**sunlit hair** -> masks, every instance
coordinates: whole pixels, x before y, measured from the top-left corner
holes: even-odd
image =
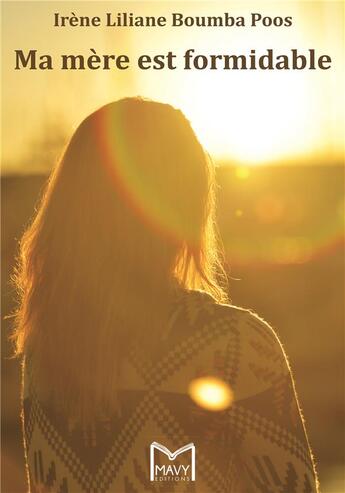
[[[227,301],[224,287],[225,279],[219,255],[214,219],[214,173],[213,166],[183,113],[169,105],[138,98],[127,98],[104,106],[85,119],[74,133],[59,164],[52,173],[35,217],[20,242],[20,253],[14,278],[20,297],[19,307],[15,315],[14,339],[17,355],[23,354],[30,360],[33,373],[43,397],[57,405],[70,416],[87,421],[104,411],[112,412],[118,404],[117,391],[120,381],[122,356],[132,340],[142,340],[144,349],[149,351],[163,329],[169,312],[169,301],[174,290],[193,289],[206,291],[221,303]]]

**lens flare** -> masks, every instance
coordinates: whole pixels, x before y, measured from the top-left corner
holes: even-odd
[[[104,106],[95,125],[96,142],[102,157],[102,162],[118,194],[131,211],[158,234],[178,243],[185,242],[189,245],[198,245],[200,240],[200,231],[203,218],[203,199],[207,200],[208,192],[208,158],[193,131],[188,121],[181,112],[166,104],[150,102],[142,99],[139,106],[137,100],[124,100]],[[186,187],[189,182],[194,186],[188,188],[188,199],[186,199]]]
[[[229,385],[221,379],[214,377],[203,377],[192,380],[189,386],[189,394],[192,400],[199,406],[212,411],[221,411],[230,407],[233,401],[233,393]]]

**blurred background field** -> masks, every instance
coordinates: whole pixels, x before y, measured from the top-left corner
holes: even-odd
[[[297,388],[318,468],[323,493],[341,493],[345,491],[343,479],[344,453],[344,248],[342,233],[344,217],[344,168],[340,166],[282,166],[240,167],[222,166],[217,168],[219,188],[218,209],[220,228],[225,248],[227,265],[230,276],[230,295],[233,303],[254,309],[275,327],[287,352],[296,380]],[[13,308],[13,293],[9,281],[18,240],[33,212],[47,175],[8,175],[2,177],[2,297],[3,315],[10,313]],[[10,349],[7,338],[11,320],[4,320],[2,338],[3,357],[2,362],[2,491],[6,493],[24,493],[25,485],[19,411],[19,363],[9,359]]]

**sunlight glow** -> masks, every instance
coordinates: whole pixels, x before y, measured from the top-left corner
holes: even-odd
[[[190,107],[186,110],[191,116],[192,122],[196,121],[201,140],[217,155],[231,158],[237,162],[252,165],[286,158],[293,154],[298,155],[310,151],[318,145],[318,119],[310,120],[311,95],[308,91],[307,77],[301,74],[299,79],[293,79],[287,74],[274,74],[251,74],[250,79],[247,74],[235,74],[231,81],[231,92],[236,95],[244,94],[240,97],[226,98],[229,88],[229,82],[226,77],[213,83],[210,80],[209,87],[214,87],[212,99],[206,101],[202,108]]]

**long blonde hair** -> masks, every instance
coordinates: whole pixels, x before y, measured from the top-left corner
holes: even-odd
[[[14,341],[16,354],[29,356],[38,378],[52,399],[68,414],[86,420],[92,419],[103,409],[112,410],[116,405],[116,384],[120,361],[128,340],[144,334],[146,341],[161,329],[165,319],[172,283],[177,282],[181,288],[204,290],[221,302],[226,301],[225,278],[219,253],[214,218],[214,173],[213,166],[184,115],[169,105],[138,98],[127,98],[104,106],[86,118],[74,133],[60,162],[51,175],[36,215],[21,239],[19,256],[14,278],[20,298],[15,317]]]

